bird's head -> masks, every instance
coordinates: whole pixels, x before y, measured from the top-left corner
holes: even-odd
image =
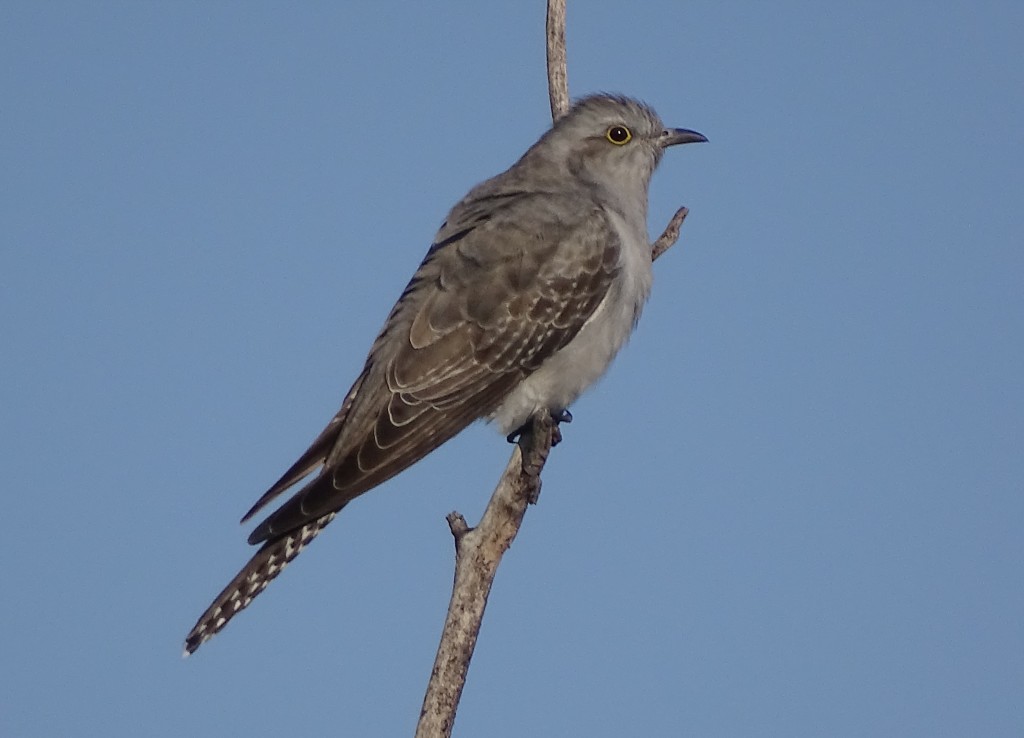
[[[645,192],[651,176],[667,147],[679,144],[708,141],[703,135],[688,129],[666,127],[655,111],[645,104],[630,98],[615,95],[599,94],[580,99],[571,108],[536,145],[546,157],[564,165],[573,175],[587,182],[609,189],[639,187]]]

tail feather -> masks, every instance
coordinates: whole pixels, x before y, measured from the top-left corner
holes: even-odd
[[[319,533],[323,528],[333,520],[337,513],[331,512],[263,545],[206,610],[198,620],[186,638],[184,656],[188,656],[219,631],[238,613],[249,605],[253,600]]]

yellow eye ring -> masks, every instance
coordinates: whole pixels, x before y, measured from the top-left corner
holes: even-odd
[[[627,143],[632,139],[632,135],[629,129],[621,125],[616,125],[609,128],[606,133],[606,137],[608,141],[616,145],[623,145]]]

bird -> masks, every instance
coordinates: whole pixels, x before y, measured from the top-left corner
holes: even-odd
[[[691,129],[666,127],[651,106],[630,97],[600,93],[580,98],[506,171],[475,186],[448,214],[417,270],[394,305],[340,408],[308,449],[256,502],[241,520],[244,524],[284,492],[313,474],[310,480],[254,528],[247,542],[261,546],[200,617],[185,640],[185,657],[218,632],[268,585],[354,498],[392,478],[478,420],[488,420],[511,439],[536,413],[549,413],[557,421],[572,420],[567,408],[601,377],[633,331],[652,287],[652,259],[647,227],[649,182],[667,147],[708,140]]]

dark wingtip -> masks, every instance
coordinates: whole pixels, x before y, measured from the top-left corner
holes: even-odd
[[[240,520],[240,524],[244,524],[271,501],[295,483],[301,477],[296,472],[297,464],[290,469],[272,486],[264,493]]]
[[[244,524],[249,521],[252,517],[276,495],[276,493],[272,495],[270,490],[268,491],[246,512],[240,520],[240,524]]]

